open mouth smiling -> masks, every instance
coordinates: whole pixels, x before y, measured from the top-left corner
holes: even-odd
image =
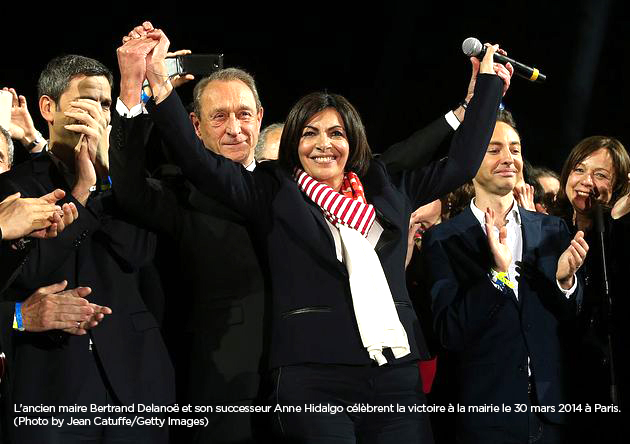
[[[333,162],[338,158],[335,156],[320,156],[318,157],[311,157],[311,160],[319,164],[325,164]]]

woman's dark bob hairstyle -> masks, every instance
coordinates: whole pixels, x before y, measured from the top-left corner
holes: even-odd
[[[349,157],[344,171],[351,171],[361,176],[367,172],[372,155],[366,136],[364,127],[359,114],[353,106],[343,96],[324,92],[314,92],[303,97],[293,106],[289,113],[282,133],[279,150],[279,161],[291,174],[296,167],[303,168],[299,160],[298,149],[305,125],[315,114],[328,108],[334,108],[341,116],[349,145]]]

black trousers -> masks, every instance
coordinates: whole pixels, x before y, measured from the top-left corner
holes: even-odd
[[[417,406],[425,405],[426,399],[422,391],[422,383],[416,362],[397,365],[371,366],[357,366],[318,364],[293,365],[275,369],[272,374],[273,392],[270,400],[275,441],[294,443],[368,443],[372,444],[397,443],[433,443],[433,439],[428,414],[414,411]]]

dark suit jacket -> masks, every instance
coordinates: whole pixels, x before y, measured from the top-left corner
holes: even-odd
[[[434,326],[441,343],[449,352],[456,366],[458,402],[468,406],[490,404],[511,406],[528,403],[528,355],[538,401],[541,406],[554,406],[555,412],[543,413],[548,420],[559,423],[566,422],[566,415],[559,412],[558,404],[567,402],[565,367],[564,327],[568,328],[576,312],[576,303],[581,287],[568,299],[557,287],[555,276],[558,258],[571,242],[566,223],[560,219],[520,209],[523,238],[522,272],[519,279],[518,302],[512,290],[500,291],[493,286],[488,276],[493,260],[484,232],[469,207],[460,215],[429,230],[424,236],[422,252],[429,278],[433,305]],[[477,429],[492,427],[523,427],[527,437],[527,415],[512,413],[491,413],[480,415],[461,415],[460,423],[464,428]]]
[[[192,312],[182,335],[179,303],[167,302],[169,316],[178,317],[178,331],[167,330],[167,343],[172,339],[178,373],[178,387],[187,393],[185,400],[196,404],[252,399],[256,396],[259,379],[260,358],[263,351],[264,286],[261,272],[243,218],[215,199],[202,194],[189,183],[176,176],[167,181],[145,179],[146,153],[146,135],[152,130],[152,120],[146,115],[133,118],[120,118],[116,112],[112,119],[112,132],[110,150],[110,172],[116,197],[122,209],[141,225],[166,236],[160,239],[160,259],[162,275],[172,297],[183,293],[191,296],[190,305],[186,305],[187,312]],[[404,165],[421,166],[429,162],[446,136],[454,131],[441,115],[436,120],[406,139],[390,147],[380,158],[391,172],[402,171]],[[245,354],[235,351],[249,349]]]
[[[11,350],[12,336],[12,330],[6,326],[11,326],[15,309],[15,303],[10,301],[5,301],[2,295],[19,273],[20,268],[26,258],[26,251],[18,251],[11,248],[5,248],[9,243],[5,241],[0,249],[0,283],[0,327],[0,352],[5,352]]]
[[[333,238],[320,210],[300,191],[290,173],[284,170],[275,162],[263,162],[252,174],[232,162],[205,149],[190,126],[186,112],[174,92],[158,106],[149,105],[150,114],[185,174],[202,193],[213,194],[216,189],[221,191],[220,197],[250,223],[254,243],[269,270],[268,278],[272,292],[272,321],[270,366],[274,367],[302,363],[369,364],[370,358],[361,343],[352,308],[347,270],[336,258]],[[502,84],[496,76],[481,75],[467,117],[454,140],[448,161],[439,162],[419,171],[402,174],[395,184],[382,163],[374,159],[366,174],[361,178],[368,201],[374,205],[384,231],[375,249],[387,278],[400,319],[408,335],[412,353],[398,361],[418,360],[421,332],[405,288],[404,267],[409,216],[412,209],[454,188],[474,176],[483,156],[492,132]]]
[[[247,230],[249,226],[244,219],[215,198],[202,194],[179,173],[174,172],[160,180],[145,178],[148,149],[146,138],[153,126],[148,114],[125,119],[114,113],[112,117],[112,131],[110,147],[110,169],[115,195],[122,209],[139,224],[158,233],[158,251],[156,259],[168,295],[164,334],[176,370],[178,403],[202,405],[252,400],[268,391],[260,384],[262,371],[266,366],[269,341],[263,340],[269,333],[268,313],[265,309],[266,302],[263,275]],[[380,159],[395,168],[411,158],[415,165],[424,165],[431,159],[445,137],[454,131],[441,115],[437,120],[390,148]],[[233,431],[232,435],[241,437],[245,430]],[[187,303],[182,303],[181,294],[186,295]],[[213,435],[208,439],[226,440]]]
[[[136,274],[137,269],[150,259],[154,249],[155,239],[149,233],[130,224],[121,217],[110,191],[91,197],[85,208],[71,196],[70,188],[48,155],[42,155],[15,167],[10,171],[0,176],[0,196],[6,196],[20,190],[23,197],[38,197],[60,187],[67,192],[63,202],[74,202],[79,212],[79,218],[54,239],[31,241],[26,259],[14,281],[4,295],[4,300],[23,300],[40,287],[67,279],[69,288],[88,286],[93,288],[88,300],[112,308],[113,313],[88,335],[76,336],[57,331],[45,333],[12,333],[13,344],[6,354],[12,357],[11,375],[13,402],[31,405],[73,405],[80,388],[85,366],[92,357],[88,348],[88,340],[92,340],[99,354],[106,375],[115,395],[122,404],[140,403],[157,403],[162,404],[174,402],[173,370],[154,317],[147,309],[140,296]]]
[[[204,405],[254,399],[259,389],[261,356],[263,352],[264,285],[261,271],[243,218],[215,199],[203,195],[189,183],[180,180],[162,181],[145,178],[146,136],[151,130],[152,120],[146,115],[130,118],[122,118],[113,113],[110,153],[110,172],[117,201],[123,210],[139,224],[159,234],[158,263],[168,294],[166,326],[167,343],[172,343],[178,377],[178,391],[184,394],[183,402]]]

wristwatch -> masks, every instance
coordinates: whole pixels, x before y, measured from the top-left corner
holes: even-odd
[[[34,148],[42,142],[45,140],[39,131],[37,131],[36,135],[33,141],[24,147],[28,151],[32,150]]]

